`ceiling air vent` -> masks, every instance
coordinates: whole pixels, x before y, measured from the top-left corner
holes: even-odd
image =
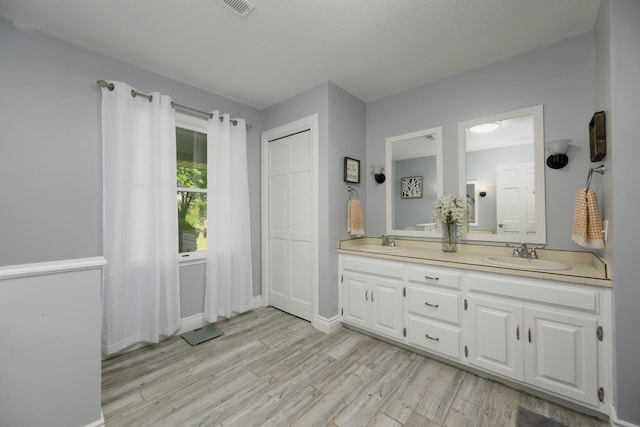
[[[247,0],[218,0],[218,1],[232,10],[243,18],[247,16],[256,6]]]

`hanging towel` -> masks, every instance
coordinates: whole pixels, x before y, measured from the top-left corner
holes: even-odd
[[[576,198],[573,226],[571,240],[580,245],[588,248],[599,249],[604,248],[604,237],[602,225],[602,221],[598,206],[597,195],[591,190],[586,188],[579,191]]]
[[[349,201],[347,211],[347,231],[354,237],[361,237],[365,235],[364,228],[364,224],[361,205],[359,199],[353,199]]]

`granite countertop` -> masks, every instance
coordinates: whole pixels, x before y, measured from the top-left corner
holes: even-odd
[[[581,284],[608,287],[612,287],[611,267],[603,260],[594,253],[588,252],[542,249],[537,249],[539,259],[560,262],[571,267],[570,269],[546,271],[524,267],[494,265],[485,260],[488,257],[510,257],[513,249],[505,246],[498,246],[458,243],[458,252],[448,253],[441,251],[441,242],[433,242],[395,239],[396,245],[403,252],[391,253],[372,252],[361,250],[364,245],[382,245],[379,238],[365,237],[361,238],[339,241],[338,253],[366,256],[376,258],[418,263],[478,271],[496,273]]]

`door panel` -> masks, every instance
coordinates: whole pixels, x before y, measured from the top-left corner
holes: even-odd
[[[468,311],[467,311],[469,330],[465,332],[467,336],[469,355],[469,363],[489,370],[508,377],[520,380],[524,380],[524,362],[522,341],[523,337],[523,306],[496,300],[470,296],[468,300]]]
[[[596,333],[597,323],[595,319],[537,309],[528,308],[525,312],[525,323],[527,327],[527,334],[531,333],[531,341],[527,337],[525,357],[526,369],[525,378],[527,382],[548,390],[592,404],[597,404],[597,352]]]
[[[268,142],[268,199],[269,271],[270,287],[269,300],[271,305],[282,310],[307,320],[311,320],[311,290],[313,278],[314,264],[312,246],[313,242],[312,227],[313,192],[311,151],[312,145],[310,132],[303,132]]]

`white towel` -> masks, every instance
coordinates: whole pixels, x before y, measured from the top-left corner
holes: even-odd
[[[586,188],[579,191],[576,196],[574,219],[571,238],[576,243],[587,248],[600,249],[604,248],[604,236],[601,217],[598,206],[597,195],[591,190]]]
[[[364,224],[361,205],[359,199],[353,199],[349,201],[347,211],[347,231],[354,237],[361,237],[365,235],[364,228]]]

